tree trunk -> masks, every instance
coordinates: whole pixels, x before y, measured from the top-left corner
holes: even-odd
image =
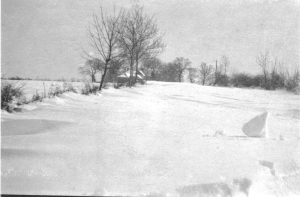
[[[94,83],[96,81],[95,78],[95,74],[91,74],[92,83]]]
[[[264,69],[264,88],[266,89],[270,88],[268,86],[268,78],[267,73]]]
[[[217,74],[218,76],[218,72],[217,59],[216,61],[216,65],[215,72],[215,76],[214,87],[217,83],[218,78],[217,80],[218,77]]]
[[[107,71],[108,61],[105,62],[105,67],[104,72],[101,78],[100,86],[99,87],[99,91],[103,90],[102,89],[102,88],[104,81]]]
[[[138,69],[138,59],[136,57],[136,66],[135,79],[134,83],[137,83]]]
[[[130,70],[129,83],[129,87],[132,87],[132,83],[133,73],[133,62],[134,64],[132,57],[130,60]]]
[[[113,74],[112,75],[112,79],[114,86],[116,84],[117,80],[117,74],[115,73]]]
[[[152,80],[156,80],[156,78],[155,69],[152,69],[151,75],[150,79]]]

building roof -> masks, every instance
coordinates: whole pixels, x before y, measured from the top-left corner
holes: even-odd
[[[118,74],[118,78],[129,78],[130,76],[130,71],[127,71],[123,73],[119,75]],[[139,79],[144,79],[145,78],[145,74],[141,71],[139,69],[137,76]],[[136,71],[133,71],[133,76],[135,76]]]

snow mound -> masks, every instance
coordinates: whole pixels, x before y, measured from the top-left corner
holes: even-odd
[[[260,160],[259,163],[260,165],[265,167],[269,169],[271,174],[274,176],[275,176],[275,174],[274,163],[269,161],[264,160]]]
[[[55,97],[54,100],[55,103],[60,104],[65,104],[66,103],[65,99],[59,98],[60,97]]]
[[[296,163],[292,161],[289,162],[285,165],[264,160],[259,161],[259,165],[263,167],[258,171],[253,180],[253,184],[249,192],[250,196],[266,196],[264,197],[282,196],[295,197],[300,195],[299,184],[300,182],[299,169]]]
[[[26,105],[23,105],[22,108],[28,111],[31,111],[37,108],[37,106],[35,105],[30,104]]]
[[[267,126],[267,122],[268,112],[265,112],[253,118],[249,121],[243,125],[242,130],[248,137],[266,137],[267,139],[268,135]]]

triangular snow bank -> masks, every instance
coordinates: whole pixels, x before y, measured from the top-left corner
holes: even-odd
[[[267,124],[268,111],[263,113],[253,118],[249,121],[243,125],[242,130],[248,137],[268,137]]]

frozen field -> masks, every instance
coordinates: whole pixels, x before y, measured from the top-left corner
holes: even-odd
[[[23,106],[23,112],[10,114],[2,111],[1,127],[1,179],[2,193],[52,194],[101,195],[170,196],[247,196],[290,196],[300,196],[300,96],[282,91],[269,91],[250,89],[207,87],[192,84],[178,83],[148,82],[148,85],[129,88],[104,90],[102,94],[89,96],[72,93],[67,93],[59,97]],[[245,137],[241,129],[244,123],[264,111],[269,111],[268,124],[270,139]],[[26,86],[28,94],[40,86],[39,82],[30,81]],[[216,131],[223,132],[224,136],[214,136]]]

